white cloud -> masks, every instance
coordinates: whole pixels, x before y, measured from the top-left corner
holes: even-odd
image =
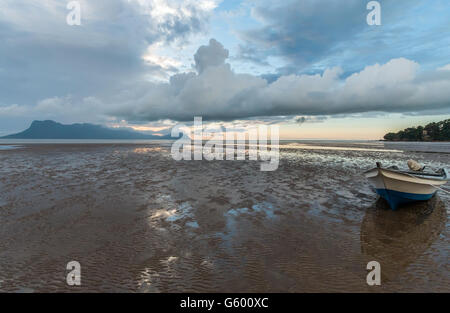
[[[194,116],[202,116],[204,120],[232,121],[258,118],[279,121],[280,118],[294,122],[299,120],[317,122],[322,120],[324,116],[376,112],[399,112],[412,114],[416,112],[450,110],[450,76],[441,70],[429,71],[422,71],[418,63],[404,58],[393,59],[386,63],[367,66],[362,70],[345,78],[342,77],[343,70],[338,67],[327,69],[323,74],[282,76],[274,82],[270,83],[258,76],[235,73],[226,62],[228,51],[217,41],[211,40],[209,45],[200,47],[196,54],[194,67],[199,71],[172,75],[169,82],[163,83],[140,81],[126,88],[104,96],[75,98],[70,96],[49,98],[38,102],[35,106],[11,106],[2,108],[2,114],[21,114],[41,118],[53,118],[62,122],[85,121],[115,122],[124,120],[130,123],[140,123],[149,126],[148,122],[163,120],[192,121]]]
[[[368,66],[361,71],[353,74],[346,78],[341,78],[342,69],[337,67],[326,70],[323,74],[309,75],[294,75],[282,76],[271,84],[259,77],[245,74],[236,74],[224,60],[224,48],[215,41],[211,41],[209,45],[200,48],[196,55],[207,55],[209,58],[196,58],[196,67],[200,73],[180,74],[173,76],[170,83],[148,85],[145,91],[141,92],[137,102],[133,96],[123,102],[109,113],[133,121],[168,119],[187,121],[192,120],[194,116],[202,116],[206,119],[229,120],[261,116],[320,115],[328,115],[373,112],[417,112],[433,109],[448,109],[450,105],[450,77],[422,72],[418,63],[404,58],[393,59],[386,63]]]
[[[0,5],[0,36],[2,40],[2,46],[0,50],[0,85],[1,103],[15,103],[28,105],[44,98],[63,97],[68,94],[73,94],[79,97],[98,96],[124,89],[151,76],[156,80],[166,80],[179,70],[180,62],[147,48],[168,45],[184,46],[195,35],[204,33],[207,29],[208,21],[216,2],[211,0],[189,1],[175,0],[79,0],[81,4],[81,26],[69,26],[66,22],[66,16],[69,12],[66,7],[67,1],[51,0],[46,1],[34,0],[1,0]]]
[[[450,64],[448,64],[444,66],[439,68],[438,70],[443,71],[450,71]]]
[[[32,120],[39,119],[39,120],[52,119],[59,122],[68,123],[83,122],[104,123],[113,119],[103,114],[107,110],[107,105],[95,97],[88,97],[78,100],[74,99],[71,95],[65,97],[56,97],[44,99],[39,101],[34,105],[13,105],[0,107],[0,117],[4,118],[19,117]]]
[[[283,76],[271,84],[257,76],[235,73],[225,61],[227,51],[218,42],[211,40],[209,45],[201,47],[198,51],[195,66],[199,72],[173,75],[168,83],[142,82],[120,92],[104,98],[87,97],[77,101],[70,97],[46,99],[29,108],[36,115],[40,114],[47,117],[58,117],[69,116],[73,119],[94,119],[105,120],[107,115],[113,120],[125,120],[132,123],[143,123],[151,121],[165,120],[192,121],[194,116],[202,116],[204,120],[218,120],[227,121],[247,119],[255,117],[304,116],[323,116],[345,114],[375,112],[402,112],[410,114],[415,112],[435,110],[448,110],[450,106],[450,75],[436,75],[440,71],[422,72],[418,63],[402,58],[391,60],[385,64],[374,64],[346,78],[341,78],[342,69],[338,67],[329,69],[320,75],[293,75]],[[24,108],[19,105],[3,109],[11,114],[15,112],[23,112]],[[309,117],[310,122],[316,120]]]
[[[214,39],[211,39],[208,46],[202,46],[199,48],[194,56],[195,66],[198,72],[202,73],[207,67],[225,65],[225,60],[229,57],[229,51],[224,48],[223,45]]]

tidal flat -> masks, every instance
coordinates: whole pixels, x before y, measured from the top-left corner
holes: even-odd
[[[278,170],[271,172],[261,172],[259,161],[174,161],[170,154],[170,142],[133,143],[57,144],[46,143],[36,144],[22,143],[14,149],[0,149],[0,291],[15,292],[307,292],[450,292],[448,211],[450,206],[450,195],[441,192],[428,202],[411,205],[394,212],[374,193],[362,173],[380,161],[384,164],[405,167],[407,159],[414,159],[432,168],[450,167],[450,144],[358,142],[292,142],[280,143],[280,160]],[[382,275],[381,286],[371,287],[366,284],[367,263],[373,260],[380,262]],[[74,260],[81,264],[81,286],[71,287],[66,284],[66,264]]]

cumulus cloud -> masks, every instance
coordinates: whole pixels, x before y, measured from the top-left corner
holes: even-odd
[[[273,121],[288,120],[299,123],[323,121],[324,116],[378,112],[397,112],[409,114],[424,111],[444,112],[450,109],[450,72],[445,68],[432,71],[421,71],[419,63],[403,58],[393,59],[386,63],[367,66],[361,71],[345,77],[341,68],[335,67],[325,70],[322,74],[308,75],[284,75],[271,83],[261,77],[248,74],[235,73],[226,61],[227,51],[217,40],[210,40],[209,44],[200,47],[195,55],[197,72],[174,74],[167,83],[156,83],[141,81],[131,87],[105,97],[86,97],[78,99],[71,96],[50,98],[40,101],[34,106],[8,106],[1,109],[1,115],[11,115],[40,116],[65,121],[74,120],[126,121],[130,123],[143,123],[163,120],[184,121],[192,121],[195,116],[202,116],[204,120],[215,121],[228,121],[248,119]]]
[[[62,97],[71,94],[83,97],[110,93],[120,88],[125,88],[153,74],[163,76],[164,71],[176,72],[177,63],[170,59],[150,54],[148,48],[153,45],[182,45],[194,34],[202,33],[206,30],[209,17],[216,4],[215,0],[80,0],[81,8],[81,26],[70,26],[66,24],[66,17],[69,12],[66,7],[67,1],[51,0],[1,0],[0,5],[0,37],[2,41],[0,52],[0,84],[1,104],[17,103],[27,105],[40,99],[57,96]]]
[[[203,61],[199,73],[187,73],[174,75],[168,84],[150,84],[140,88],[138,102],[134,96],[129,99],[122,97],[119,105],[108,113],[132,121],[152,121],[162,119],[185,121],[192,120],[194,116],[201,116],[208,120],[229,120],[265,116],[287,116],[300,115],[317,116],[373,112],[418,112],[432,109],[437,110],[448,109],[450,105],[450,74],[444,73],[437,76],[438,71],[422,72],[418,63],[404,58],[393,59],[387,63],[371,65],[347,77],[342,77],[343,70],[338,67],[327,69],[322,74],[308,75],[290,75],[282,76],[272,83],[253,75],[235,73],[227,63],[223,62],[224,48],[212,39],[209,45],[200,48],[196,55],[207,55],[212,62]],[[215,59],[212,55],[214,51],[219,55]]]
[[[19,105],[15,104],[6,106],[0,106],[0,117],[7,119],[16,119],[16,118],[32,120],[39,119],[41,120],[50,119],[65,123],[83,122],[102,123],[112,122],[115,119],[104,114],[108,107],[106,103],[95,97],[88,97],[80,99],[76,99],[71,96],[66,96],[64,97],[55,97],[43,99],[32,105]]]
[[[214,39],[210,39],[209,45],[200,47],[194,56],[195,63],[195,67],[200,74],[208,67],[213,66],[219,66],[225,64],[225,60],[229,57],[229,51],[224,48],[223,45]]]
[[[66,2],[57,0],[1,0],[0,5],[0,127],[21,130],[30,119],[53,119],[63,122],[135,123],[139,124],[156,121],[192,121],[194,116],[202,116],[205,120],[233,122],[247,120],[268,123],[286,121],[297,123],[322,121],[324,116],[397,112],[408,114],[450,112],[450,65],[443,66],[442,57],[449,48],[448,40],[438,28],[449,23],[445,15],[437,21],[422,31],[416,31],[416,24],[406,25],[393,21],[402,11],[417,6],[420,1],[410,0],[408,7],[393,1],[383,1],[383,27],[370,29],[365,23],[366,3],[359,0],[338,1],[322,0],[291,0],[278,3],[271,1],[246,2],[253,16],[261,24],[247,23],[254,28],[238,31],[243,42],[233,42],[239,48],[237,58],[232,47],[225,47],[214,38],[193,53],[193,61],[181,63],[177,53],[160,53],[169,46],[183,47],[193,35],[203,34],[208,28],[208,20],[220,0],[80,0],[82,8],[82,26],[73,27],[66,25]],[[243,68],[232,68],[227,58],[250,61],[261,66],[270,64],[270,56],[287,60],[287,66],[277,72],[261,76],[242,73]],[[427,52],[428,63],[421,63],[424,47]],[[309,66],[307,74],[300,74],[303,66]],[[404,14],[406,23],[411,22],[411,14]]]
[[[439,68],[438,70],[443,71],[450,71],[450,64],[448,64],[444,66]]]

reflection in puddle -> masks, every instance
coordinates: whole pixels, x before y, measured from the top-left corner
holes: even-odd
[[[229,217],[231,217],[229,216],[235,217],[239,216],[243,214],[261,213],[265,214],[266,217],[271,219],[276,217],[275,214],[275,210],[272,204],[267,202],[262,202],[264,203],[259,203],[251,206],[251,210],[249,210],[249,208],[244,207],[246,208],[230,209],[225,215]]]
[[[272,204],[265,202],[266,203],[257,204],[252,206],[253,211],[258,212],[263,212],[266,216],[268,218],[274,218],[275,216],[275,209],[274,209]]]
[[[156,202],[163,207],[154,211],[150,216],[150,223],[161,221],[162,220],[169,223],[174,227],[178,228],[177,223],[184,224],[184,225],[194,229],[199,228],[199,224],[195,219],[193,209],[189,202],[183,202],[178,204],[176,201],[174,201],[170,195],[160,195],[156,198]]]
[[[170,222],[174,222],[182,219],[189,218],[193,218],[192,208],[189,203],[185,202],[179,205],[176,210],[172,210],[170,216],[166,217],[166,221]]]
[[[144,147],[146,148],[139,147],[141,148],[136,148],[132,151],[135,153],[140,154],[147,154],[153,152],[167,151],[165,150],[168,150],[162,147]]]
[[[216,234],[222,241],[223,247],[229,251],[232,250],[233,245],[239,245],[240,240],[245,237],[240,234],[244,234],[246,235],[257,227],[261,226],[260,222],[264,222],[271,223],[278,218],[277,211],[271,203],[267,202],[262,202],[260,203],[254,204],[248,207],[231,209],[224,213],[225,221],[225,231],[216,233]]]
[[[23,148],[23,146],[17,145],[0,145],[0,151],[5,150],[14,150],[18,149]]]
[[[199,226],[198,222],[194,221],[192,222],[188,222],[184,225],[194,228],[199,228]]]
[[[361,225],[361,249],[368,262],[373,260],[378,261],[381,265],[382,279],[385,281],[390,281],[394,279],[412,263],[420,257],[434,242],[445,228],[447,217],[447,213],[444,203],[437,197],[435,197],[427,202],[416,203],[404,208],[394,211],[390,210],[383,199],[379,199],[372,207],[368,209]]]
[[[345,146],[347,147],[331,146],[310,145],[304,144],[289,144],[285,145],[280,145],[280,148],[287,149],[298,149],[319,150],[326,150],[347,151],[355,151],[376,152],[383,152],[390,153],[394,152],[399,153],[403,152],[402,150],[386,149],[367,148],[353,147]]]

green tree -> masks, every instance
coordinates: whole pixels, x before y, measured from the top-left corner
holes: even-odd
[[[436,122],[430,123],[424,127],[422,126],[408,128],[400,131],[396,133],[389,133],[384,136],[384,139],[390,141],[450,141],[450,119],[448,119],[443,121],[435,123]]]
[[[443,139],[441,140],[446,140],[446,141],[450,140],[450,119],[443,121],[443,126],[441,132],[442,137]]]
[[[439,127],[438,123],[434,123],[434,122],[425,126],[425,130],[426,130],[429,137],[432,141],[438,140],[439,136]]]
[[[384,137],[385,140],[392,141],[397,141],[398,139],[398,137],[396,133],[391,133],[393,132],[386,134]]]

